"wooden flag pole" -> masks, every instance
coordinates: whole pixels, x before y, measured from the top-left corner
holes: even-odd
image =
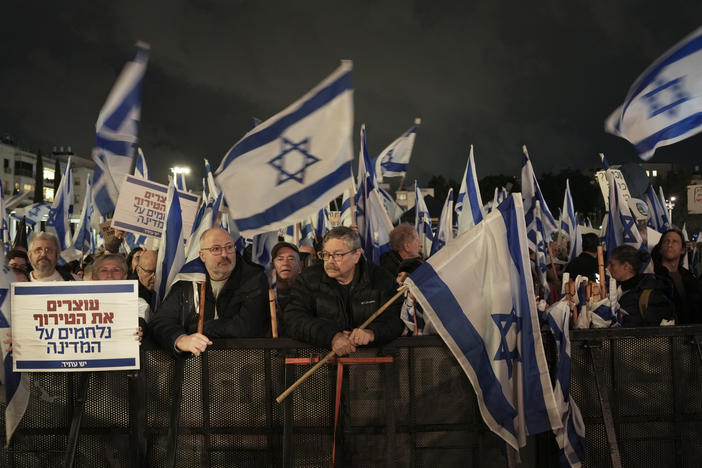
[[[271,320],[272,338],[278,338],[277,313],[275,297],[275,292],[273,288],[269,288],[268,292],[269,296],[269,304]]]
[[[603,253],[603,248],[601,245],[597,245],[597,254],[600,284],[600,300],[606,297],[605,276],[605,271]]]
[[[204,311],[205,303],[206,281],[201,282],[199,304],[200,306],[199,311],[199,315],[197,331],[199,334],[203,334],[204,324],[204,315],[205,315]]]
[[[322,366],[336,356],[335,352],[331,351],[322,359],[304,374],[295,382],[276,398],[277,403],[281,403],[286,398],[301,384]],[[402,295],[403,295],[408,288],[407,286],[402,286],[395,295],[384,304],[374,313],[358,328],[360,329],[364,329],[371,323],[394,302]]]

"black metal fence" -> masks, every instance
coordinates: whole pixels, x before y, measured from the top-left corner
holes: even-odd
[[[218,340],[202,358],[175,359],[165,351],[144,346],[141,372],[33,373],[30,405],[10,447],[0,448],[0,467],[55,466],[208,466],[245,467],[330,466],[333,445],[337,366],[324,366],[280,405],[274,399],[310,366],[286,363],[287,358],[313,357],[327,353],[287,339]],[[572,392],[582,412],[587,429],[587,467],[609,466],[618,454],[623,466],[697,466],[702,458],[702,327],[670,327],[627,330],[576,330],[572,335]],[[400,338],[381,350],[370,349],[353,356],[390,356],[392,363],[345,365],[337,430],[335,455],[336,466],[461,466],[505,466],[504,444],[483,425],[471,385],[439,337]],[[549,434],[531,438],[522,455],[522,466],[557,466],[556,445]],[[545,334],[546,353],[553,363],[554,345]],[[4,440],[4,414],[2,410],[0,433]]]

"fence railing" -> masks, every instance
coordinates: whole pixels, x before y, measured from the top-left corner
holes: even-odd
[[[337,466],[506,466],[503,443],[484,426],[470,383],[439,337],[411,337],[398,339],[383,348],[362,350],[353,357],[390,356],[391,362],[344,365],[338,415],[335,419],[337,365],[324,366],[280,405],[274,399],[310,367],[290,358],[315,358],[328,352],[286,339],[217,340],[201,358],[175,359],[167,352],[144,344],[140,372],[32,373],[30,405],[10,446],[0,449],[0,467],[53,466],[236,466],[249,467],[330,466],[333,448]],[[586,466],[609,466],[617,454],[623,466],[694,466],[702,457],[702,326],[574,331],[572,335],[572,391],[586,422],[587,453]],[[558,466],[556,447],[551,434],[530,437],[527,449],[522,451],[523,466]],[[543,338],[551,365],[555,359],[554,344],[547,332]],[[4,439],[4,406],[2,410],[0,434]]]

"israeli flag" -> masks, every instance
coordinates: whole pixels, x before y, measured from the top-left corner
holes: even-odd
[[[271,232],[254,235],[251,253],[251,258],[252,262],[263,267],[267,276],[269,275],[272,258],[271,252],[273,248],[278,242],[278,231],[273,231]]]
[[[415,179],[415,227],[422,245],[422,251],[426,257],[431,251],[431,247],[433,242],[433,234],[430,214],[427,207],[423,196],[419,188],[417,181]]]
[[[308,218],[301,223],[300,234],[300,246],[314,246],[315,239],[315,231],[311,219]]]
[[[32,229],[34,229],[35,225],[43,220],[45,216],[48,216],[51,210],[51,204],[44,202],[39,202],[28,206],[25,209],[25,217],[27,225]]]
[[[527,229],[529,233],[535,230],[536,217],[534,213],[534,209],[537,200],[540,204],[541,214],[540,221],[543,226],[543,231],[545,239],[550,239],[552,234],[559,228],[544,199],[534,172],[533,168],[526,146],[523,146],[523,154],[521,175],[522,193]],[[532,250],[536,250],[533,235],[529,235],[529,246]]]
[[[30,375],[19,372],[13,372],[13,364],[12,355],[6,351],[7,346],[3,343],[8,339],[11,332],[11,306],[10,283],[15,281],[14,276],[7,264],[6,258],[2,255],[3,260],[0,264],[0,345],[2,349],[2,365],[0,369],[0,383],[4,384],[5,390],[5,421],[6,445],[8,445],[27,408],[30,395]]]
[[[632,215],[629,206],[614,180],[609,170],[607,176],[609,187],[609,208],[608,219],[605,236],[605,241],[607,252],[605,261],[608,262],[611,251],[615,248],[621,245],[629,245],[641,251],[647,251],[647,248],[638,230],[635,219]]]
[[[146,180],[150,180],[149,177],[149,173],[148,169],[142,149],[139,147],[137,151],[137,155],[133,174],[134,176],[142,178]]]
[[[431,247],[431,255],[433,255],[446,245],[449,241],[453,239],[453,190],[451,187],[445,201],[439,221],[438,228]]]
[[[577,257],[582,253],[582,239],[579,225],[576,218],[572,197],[569,185],[569,181],[567,178],[561,220],[561,230],[565,232],[569,238],[569,250],[568,261],[571,261]]]
[[[394,200],[390,194],[381,187],[377,186],[376,188],[380,199],[390,220],[393,224],[398,223],[404,213],[404,209]]]
[[[663,214],[662,218],[665,225],[666,223],[669,227],[672,223],[672,221],[668,215],[666,199],[664,195],[663,189],[662,186],[659,186],[659,197],[660,203],[663,208]]]
[[[692,136],[702,131],[702,26],[685,38],[648,67],[632,86],[624,102],[605,122],[606,131],[624,138],[632,143],[642,159],[647,160],[651,158],[657,147],[669,145]]]
[[[62,252],[73,247],[73,240],[70,225],[70,219],[73,213],[73,198],[72,165],[71,157],[69,156],[65,170],[52,204],[46,224],[46,231],[54,234],[58,237],[60,248]]]
[[[496,209],[499,204],[509,196],[508,190],[504,187],[499,188],[497,186],[494,191],[493,201],[490,208],[490,212]]]
[[[476,225],[484,218],[483,205],[479,188],[475,164],[473,145],[470,148],[468,161],[466,166],[458,195],[456,199],[455,210],[457,215],[458,235],[459,235]]]
[[[569,325],[571,314],[570,307],[567,301],[561,299],[547,309],[547,319],[557,347],[558,359],[556,365],[556,381],[554,387],[554,396],[559,408],[561,427],[553,430],[559,449],[560,466],[565,467],[580,467],[585,459],[585,425],[577,404],[570,394],[571,366],[571,345],[569,335]]]
[[[342,62],[340,67],[311,91],[284,110],[254,128],[229,150],[215,174],[215,178],[228,204],[231,220],[243,236],[250,237],[256,234],[278,230],[305,218],[325,206],[349,186],[351,177],[353,112],[351,62]]]
[[[373,167],[367,150],[365,125],[361,126],[361,150],[359,158],[358,189],[355,197],[356,201],[356,221],[363,249],[367,260],[375,264],[379,264],[381,255],[390,250],[389,243],[389,237],[393,227],[389,217],[386,212],[380,195],[379,195]]]
[[[527,237],[528,241],[533,242],[535,255],[534,256],[534,270],[536,274],[538,283],[541,287],[542,291],[539,295],[548,302],[551,303],[551,292],[547,277],[548,259],[548,245],[543,220],[540,201],[536,199],[533,209],[534,221],[532,225],[532,229],[527,228]]]
[[[665,207],[660,204],[660,199],[651,185],[649,185],[646,194],[646,200],[648,207],[648,212],[649,216],[648,221],[648,226],[663,234],[669,228],[669,223],[668,221]]]
[[[91,218],[93,210],[91,193],[92,187],[90,175],[87,175],[85,196],[83,200],[83,204],[80,216],[80,223],[74,234],[72,245],[75,249],[84,253],[86,252],[95,253],[90,250],[95,248],[92,239]]]
[[[355,222],[352,220],[351,199],[355,192],[355,188],[351,187],[346,189],[343,194],[341,207],[340,220],[340,225],[348,227]]]
[[[4,186],[0,178],[0,242],[2,242],[3,248],[5,253],[9,252],[11,248],[11,242],[9,230],[9,224],[8,213],[5,204]]]
[[[526,444],[527,435],[562,428],[543,349],[530,268],[522,202],[518,195],[513,195],[475,227],[455,239],[411,274],[405,283],[422,307],[427,317],[458,361],[474,387],[481,414],[488,428],[517,450]]]
[[[164,224],[161,237],[161,244],[158,250],[156,275],[155,276],[155,291],[157,294],[157,300],[159,304],[167,295],[176,280],[176,276],[181,270],[185,262],[185,251],[183,242],[184,236],[180,202],[176,188],[172,179],[168,188],[166,204],[166,221]]]
[[[135,57],[126,64],[114,85],[98,117],[96,124],[96,139],[92,154],[95,165],[93,177],[93,202],[99,214],[106,217],[113,212],[117,201],[120,186],[125,176],[129,174],[132,164],[137,141],[138,128],[140,120],[141,90],[149,53],[149,45],[142,42],[137,42]]]
[[[421,122],[421,118],[416,118],[413,126],[408,129],[404,134],[395,140],[387,147],[386,147],[374,161],[375,171],[376,177],[378,182],[383,182],[383,177],[399,177],[405,175],[411,156],[417,130]]]

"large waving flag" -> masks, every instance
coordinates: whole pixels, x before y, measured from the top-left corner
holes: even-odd
[[[530,269],[522,203],[518,195],[513,195],[478,225],[455,239],[411,274],[405,282],[421,305],[429,319],[465,371],[475,390],[480,411],[487,427],[516,449],[525,445],[527,436],[561,427],[543,348]]]
[[[393,228],[379,194],[373,168],[367,150],[365,125],[361,127],[361,149],[359,159],[358,190],[355,196],[356,204],[356,222],[361,240],[361,243],[367,259],[372,263],[379,264],[381,255],[389,250],[389,235]]]
[[[9,222],[8,213],[5,204],[5,200],[4,189],[3,184],[0,178],[0,242],[2,242],[2,246],[5,253],[9,252],[11,248],[11,242],[9,230]]]
[[[647,160],[651,158],[657,147],[669,145],[692,136],[702,131],[702,26],[685,38],[653,63],[644,72],[635,82],[630,89],[624,102],[605,122],[605,130],[626,139],[632,143],[642,159]]]
[[[474,158],[473,144],[471,145],[468,160],[455,205],[455,210],[457,215],[458,235],[459,235],[476,225],[484,218],[483,205],[479,188]]]
[[[561,220],[561,230],[565,232],[569,238],[569,250],[568,261],[571,261],[582,253],[582,239],[579,225],[576,217],[571,193],[569,185],[569,181],[567,178]]]
[[[0,343],[2,347],[2,367],[0,367],[0,381],[5,385],[5,423],[6,443],[9,443],[25,412],[28,405],[30,393],[30,375],[18,372],[13,372],[13,362],[11,354],[6,352],[6,345],[2,344],[7,340],[11,330],[11,315],[10,284],[14,279],[3,254],[0,264]]]
[[[70,219],[73,213],[73,199],[72,164],[71,157],[69,157],[65,170],[53,202],[46,225],[46,231],[54,234],[58,237],[60,248],[62,252],[73,247],[73,240],[70,225]]]
[[[157,294],[157,301],[163,301],[176,279],[176,275],[179,273],[185,262],[185,251],[183,242],[184,236],[179,196],[172,179],[168,188],[166,204],[166,221],[164,224],[161,239],[161,243],[158,251],[156,272],[155,279],[155,291]]]
[[[528,232],[533,230],[536,220],[534,214],[534,208],[537,200],[540,202],[541,214],[541,223],[543,224],[545,236],[550,239],[551,234],[557,230],[558,226],[544,199],[534,172],[533,167],[525,144],[523,147],[523,154],[521,175],[522,193],[523,198],[526,223]],[[534,249],[534,242],[532,236],[529,236],[529,244],[530,248]]]
[[[126,64],[114,85],[98,117],[96,124],[96,139],[92,155],[95,165],[93,177],[93,189],[94,205],[100,215],[106,217],[114,210],[117,200],[120,186],[124,178],[130,171],[136,146],[138,129],[140,118],[142,81],[145,73],[149,52],[149,45],[138,41],[134,58]]]
[[[417,230],[419,238],[421,242],[424,255],[426,256],[430,253],[434,237],[432,231],[431,218],[423,196],[416,180],[415,181],[415,229]]]
[[[448,194],[443,207],[439,221],[438,228],[432,244],[430,254],[433,255],[449,242],[453,237],[453,190],[451,187]]]
[[[39,202],[28,206],[25,209],[25,214],[26,224],[32,229],[34,229],[35,225],[43,220],[44,216],[48,216],[51,210],[51,204],[44,202]]]
[[[408,129],[404,134],[395,140],[387,147],[386,147],[374,161],[375,171],[376,177],[378,182],[382,182],[384,177],[399,177],[405,175],[411,156],[417,130],[421,122],[421,118],[416,118],[413,126]]]
[[[352,64],[346,61],[328,77],[304,96],[284,110],[252,129],[225,155],[215,177],[225,196],[233,222],[243,236],[250,237],[255,234],[277,230],[299,221],[325,206],[351,184],[353,110],[352,93]]]
[[[80,222],[78,227],[75,232],[72,245],[76,249],[82,252],[86,252],[93,253],[94,245],[91,226],[91,218],[93,211],[91,191],[92,191],[91,176],[87,175],[85,196],[83,200],[83,205],[80,216]]]
[[[562,427],[553,430],[560,452],[560,463],[562,467],[580,467],[585,460],[585,425],[578,407],[570,392],[571,368],[571,345],[569,335],[569,324],[571,315],[569,303],[564,300],[554,303],[546,312],[549,325],[558,349],[558,358],[556,366],[556,380],[554,390],[554,396],[558,405]]]

